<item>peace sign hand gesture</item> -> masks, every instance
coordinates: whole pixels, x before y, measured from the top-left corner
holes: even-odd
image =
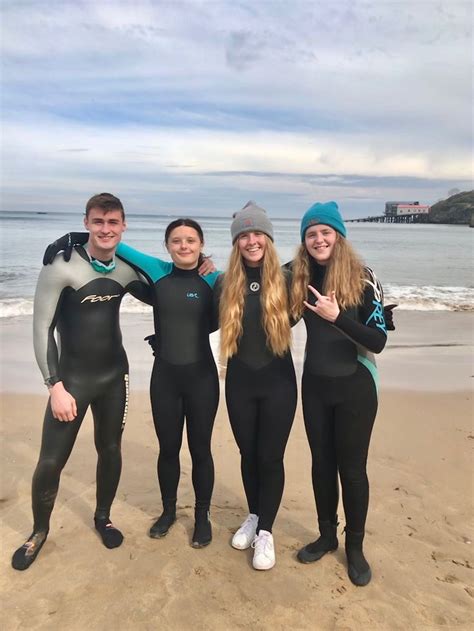
[[[321,294],[313,287],[309,284],[308,288],[313,293],[316,298],[316,302],[312,306],[308,301],[304,301],[305,306],[319,316],[330,322],[334,322],[337,318],[340,312],[337,300],[335,296],[335,291],[331,291],[329,296],[325,296]]]

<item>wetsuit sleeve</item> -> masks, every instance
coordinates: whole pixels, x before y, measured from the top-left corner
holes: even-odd
[[[39,276],[34,299],[33,334],[34,349],[36,360],[45,381],[52,384],[60,380],[59,369],[59,354],[54,332],[59,312],[63,292],[69,284],[64,264],[57,256],[53,264],[42,268]]]
[[[366,276],[363,303],[358,309],[359,317],[359,321],[354,320],[341,312],[333,324],[356,343],[364,347],[368,350],[374,353],[380,353],[384,348],[387,338],[387,333],[383,309],[383,290],[378,280],[372,270],[366,267]]]
[[[132,266],[136,270],[142,273],[151,284],[154,283],[171,272],[173,265],[172,263],[163,261],[157,258],[139,251],[126,244],[121,242],[117,247],[116,252],[117,256]]]
[[[127,290],[133,297],[142,302],[151,306],[153,306],[153,293],[152,289],[150,285],[147,281],[143,280],[137,280],[127,285]]]

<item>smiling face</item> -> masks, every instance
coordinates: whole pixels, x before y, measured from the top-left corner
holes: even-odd
[[[204,245],[197,231],[191,227],[183,225],[173,229],[169,235],[166,244],[167,249],[176,267],[183,269],[193,269],[198,266],[198,261]]]
[[[308,253],[319,265],[327,265],[331,257],[339,234],[331,227],[324,224],[317,224],[309,227],[305,233],[305,246]]]
[[[105,211],[99,208],[91,208],[84,220],[85,229],[89,232],[88,251],[92,257],[103,261],[107,261],[113,257],[115,250],[121,239],[123,233],[126,228],[126,224],[121,210],[109,210]]]
[[[246,264],[250,267],[257,267],[261,265],[264,257],[266,245],[266,235],[262,232],[245,232],[238,237],[238,245],[240,253]]]

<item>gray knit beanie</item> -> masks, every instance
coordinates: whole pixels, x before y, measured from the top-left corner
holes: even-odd
[[[242,209],[234,214],[234,219],[231,226],[232,245],[240,235],[246,232],[261,232],[265,234],[273,241],[273,226],[264,209],[260,207],[253,201],[249,201]]]

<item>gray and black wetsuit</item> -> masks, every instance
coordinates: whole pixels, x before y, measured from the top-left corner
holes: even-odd
[[[48,532],[50,518],[59,485],[60,474],[68,459],[87,409],[90,404],[94,420],[95,444],[98,454],[96,519],[108,518],[121,473],[121,437],[127,411],[128,383],[128,363],[119,326],[119,308],[123,296],[130,291],[139,298],[146,289],[136,271],[122,261],[117,261],[115,270],[105,275],[94,270],[82,247],[73,252],[69,263],[64,262],[62,255],[58,255],[52,265],[42,267],[36,290],[34,308],[34,344],[36,359],[46,382],[53,383],[62,381],[66,390],[76,399],[78,416],[71,422],[61,422],[53,417],[49,401],[45,414],[40,455],[33,479],[32,494],[34,521],[34,532]],[[59,338],[59,344],[55,339],[55,329]]]
[[[180,469],[179,457],[185,418],[188,444],[192,460],[192,480],[198,509],[209,510],[214,481],[214,468],[211,450],[211,437],[219,399],[219,385],[217,371],[209,340],[209,333],[218,327],[213,320],[213,288],[218,272],[201,277],[196,269],[184,270],[178,268],[173,264],[143,253],[121,242],[117,250],[117,255],[130,263],[146,277],[151,288],[156,338],[156,351],[150,386],[150,391],[154,424],[160,448],[157,466],[158,478],[164,507],[176,503]]]
[[[262,322],[261,293],[261,267],[253,268],[245,266],[247,286],[242,323],[243,334],[239,340],[237,353],[228,360],[225,387],[227,408],[231,425],[241,456],[241,473],[249,511],[259,517],[257,532],[261,530],[271,531],[282,497],[284,486],[284,453],[293,421],[297,402],[297,390],[295,372],[290,351],[281,357],[275,356],[267,345],[266,335]],[[216,296],[217,300],[220,292],[220,281],[218,278]]]
[[[347,530],[358,533],[364,531],[368,507],[369,491],[366,464],[371,434],[377,410],[377,371],[373,355],[383,350],[387,337],[383,308],[383,294],[381,286],[371,270],[366,267],[366,279],[362,305],[342,311],[333,324],[306,309],[303,315],[307,330],[307,339],[302,386],[302,398],[305,426],[312,454],[312,479],[319,521],[335,521],[338,502],[338,473],[340,477]],[[311,285],[322,292],[326,268],[311,260]],[[314,296],[308,293],[308,301],[314,304]]]

